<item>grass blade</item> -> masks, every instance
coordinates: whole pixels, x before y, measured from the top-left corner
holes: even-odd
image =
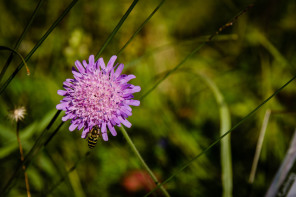
[[[104,44],[99,51],[95,56],[95,59],[98,59],[102,53],[103,51],[110,42],[115,35],[118,31],[129,15],[139,0],[134,0],[130,7],[129,8],[119,22],[112,32],[108,37]]]
[[[77,2],[79,0],[73,0],[69,5],[59,17],[52,25],[48,30],[42,37],[30,52],[25,58],[25,61],[28,62],[28,61],[35,52],[48,36],[54,29],[62,20],[68,13]],[[0,89],[0,95],[1,95],[12,80],[21,69],[24,65],[22,62],[13,73],[2,86]]]
[[[272,110],[268,109],[265,114],[261,129],[256,148],[256,150],[254,158],[252,165],[251,172],[249,178],[249,184],[253,184],[255,176],[258,163],[262,147],[264,138],[265,136],[266,131],[269,120],[270,115]]]
[[[233,180],[232,175],[232,165],[231,146],[231,142],[230,135],[226,135],[221,141],[221,147],[220,152],[222,172],[222,176],[223,196],[226,197],[231,197],[232,195]],[[201,77],[207,84],[213,92],[219,107],[220,115],[220,136],[221,136],[227,131],[231,128],[231,119],[229,110],[225,101],[222,94],[215,83],[208,77],[204,74],[200,73],[199,74]]]
[[[146,196],[148,196],[158,189],[160,186],[167,183],[186,168],[199,157],[205,154],[222,139],[226,136],[232,132],[239,126],[249,118],[266,103],[280,92],[288,85],[294,80],[296,79],[296,75],[293,77],[287,82],[277,90],[269,97],[265,100],[253,110],[248,114],[234,126],[217,139],[205,149],[200,153],[187,162],[178,169],[168,178],[150,192],[145,195]]]
[[[40,149],[42,142],[42,140],[49,130],[55,121],[58,117],[61,111],[59,110],[54,116],[46,128],[41,134],[38,138],[33,146],[29,152],[24,159],[23,163],[19,164],[15,171],[8,181],[7,183],[3,188],[0,194],[1,194],[5,195],[10,190],[14,179],[17,178],[22,167],[22,165],[26,165],[28,167],[29,164],[31,160],[36,154]]]
[[[12,53],[16,53],[21,59],[27,70],[27,75],[30,75],[30,72],[26,62],[22,56],[19,52],[11,48],[4,46],[0,46],[0,50],[8,50],[12,52]]]
[[[40,7],[44,0],[40,0],[31,17],[28,24],[26,26],[24,30],[18,40],[14,48],[14,50],[17,50],[19,46],[27,32],[33,21]],[[13,53],[11,53],[6,62],[2,70],[1,69],[0,78],[0,84],[2,80],[5,73],[13,58]]]
[[[166,0],[162,0],[159,4],[154,10],[148,17],[140,26],[136,31],[126,43],[117,53],[117,56],[121,54],[121,53],[126,47],[134,38],[141,30],[145,25],[158,10],[163,4],[165,1]]]
[[[156,82],[152,88],[151,88],[140,97],[140,100],[142,100],[148,95],[163,81],[170,75],[176,71],[178,69],[190,58],[202,48],[206,43],[211,41],[224,30],[229,27],[231,27],[236,21],[237,23],[238,18],[245,13],[251,8],[253,7],[253,4],[250,5],[241,11],[232,19],[227,23],[222,26],[214,33],[210,36],[202,43],[197,47],[190,53],[178,64],[171,70],[164,75],[160,80]]]

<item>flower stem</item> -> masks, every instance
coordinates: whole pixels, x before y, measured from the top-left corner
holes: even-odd
[[[155,183],[156,185],[160,185],[159,181],[158,180],[154,174],[150,169],[146,163],[143,159],[139,152],[130,138],[124,127],[121,124],[121,127],[119,127],[122,132],[123,135],[127,141],[130,146],[132,150],[136,155],[139,159],[145,168],[148,172]],[[166,190],[163,186],[160,186],[160,188],[163,193],[166,197],[170,197],[169,193]]]
[[[16,133],[17,135],[17,139],[19,146],[21,158],[21,162],[23,163],[24,162],[24,158],[23,151],[19,135],[19,121],[17,121],[17,129]],[[28,177],[26,171],[26,167],[24,163],[22,166],[24,172],[25,180],[26,188],[27,192],[27,196],[30,197],[31,197],[29,184]]]

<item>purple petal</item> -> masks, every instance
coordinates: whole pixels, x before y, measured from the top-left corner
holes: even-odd
[[[121,116],[125,119],[129,118],[128,117],[128,115],[124,113],[122,113]]]
[[[131,74],[132,75],[129,75],[122,79],[120,81],[121,84],[126,83],[132,79],[136,78],[136,76]]]
[[[69,129],[71,132],[75,130],[78,125],[73,123],[73,124],[70,125]]]
[[[85,73],[85,70],[80,61],[76,60],[78,61],[75,61],[75,65],[80,73]]]
[[[81,130],[81,129],[84,125],[84,123],[82,121],[78,126],[78,128],[76,129],[80,130]]]
[[[83,60],[82,62],[84,67],[87,69],[90,69],[88,68],[89,66],[86,61],[87,60]]]
[[[101,131],[102,135],[104,141],[108,141],[108,137],[107,132],[106,124],[107,123],[103,122],[101,127]]]
[[[110,119],[112,125],[116,125],[117,123],[112,119]]]
[[[64,90],[59,90],[58,89],[57,94],[63,96],[67,94],[68,92]]]
[[[117,125],[120,124],[120,120],[115,116],[113,118],[114,121]]]
[[[131,111],[132,111],[132,109],[129,105],[125,105],[123,106],[126,110]]]
[[[71,82],[71,83],[75,81],[74,79],[66,79],[67,82]]]
[[[110,59],[107,65],[107,69],[106,69],[108,73],[111,69],[112,69],[115,62],[117,58],[116,54],[115,56],[114,54]]]
[[[114,77],[115,78],[117,78],[121,73],[124,67],[124,64],[120,64],[115,72]]]
[[[99,58],[99,60],[98,58],[99,64],[102,69],[106,69],[106,68],[103,58]]]
[[[127,115],[127,116],[131,116],[132,115],[131,111],[126,110],[125,108],[121,108],[121,112]]]
[[[131,94],[126,94],[128,95],[123,95],[123,98],[126,99],[131,99],[135,97]]]
[[[140,86],[135,86],[131,89],[125,89],[123,92],[123,94],[131,94],[136,92],[140,92],[141,89]]]
[[[81,138],[86,138],[86,137],[89,132],[89,127],[84,127],[84,129],[82,133]]]
[[[136,100],[125,100],[125,104],[129,105],[138,106],[140,105],[140,101]]]
[[[65,102],[72,101],[74,99],[71,97],[64,97],[61,102]]]
[[[74,77],[78,77],[79,78],[83,76],[78,72],[74,70],[72,70],[72,72],[74,76]]]
[[[132,124],[127,120],[122,118],[120,115],[118,118],[122,124],[129,128],[130,128]]]
[[[112,135],[115,136],[117,135],[117,133],[115,129],[111,124],[112,123],[108,122],[108,128]]]
[[[101,131],[102,133],[106,133],[107,132],[106,127],[106,123],[104,121],[101,126]]]
[[[102,137],[104,141],[108,141],[108,134],[106,133],[102,133]]]
[[[73,88],[74,87],[73,84],[67,81],[66,81],[62,83],[64,84],[62,85],[64,85],[68,87]]]
[[[132,88],[133,92],[140,92],[141,91],[141,87],[139,86],[135,86]]]
[[[62,121],[64,121],[64,122],[68,120],[69,119],[71,119],[72,113],[70,113],[62,117]]]
[[[100,62],[98,61],[95,63],[96,67],[95,65],[96,69],[96,70],[100,71]]]
[[[93,72],[95,69],[96,65],[94,63],[94,57],[92,54],[89,58],[89,64],[87,64],[87,63],[84,59],[83,63],[87,65],[87,70]]]
[[[90,55],[89,58],[89,65],[93,65],[91,66],[93,67],[95,63],[94,60],[94,55]]]
[[[69,103],[68,102],[64,102],[62,103],[61,103],[57,105],[56,104],[56,109],[60,110],[64,110],[65,111],[68,106]]]

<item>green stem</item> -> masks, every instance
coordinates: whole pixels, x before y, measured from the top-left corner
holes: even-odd
[[[233,180],[232,173],[232,168],[231,143],[230,134],[226,136],[221,141],[220,155],[221,159],[222,184],[223,188],[223,197],[232,197]],[[217,103],[219,107],[220,119],[220,136],[221,136],[227,131],[231,128],[231,119],[229,110],[227,105],[224,99],[222,94],[213,80],[212,80],[206,75],[202,73],[198,72],[198,74],[206,83],[209,87],[213,93],[216,99]]]
[[[127,141],[131,148],[133,152],[134,152],[141,162],[150,175],[153,180],[157,186],[161,184],[159,182],[158,180],[154,174],[143,159],[139,152],[130,138],[124,127],[121,124],[121,127],[119,127],[122,132],[123,135]],[[160,188],[162,192],[163,192],[165,196],[169,197],[170,196],[169,194],[163,186],[162,184],[160,187]]]
[[[31,17],[28,24],[26,26],[24,30],[18,40],[14,48],[14,50],[17,50],[22,41],[30,27],[34,19],[44,0],[40,0]],[[0,84],[2,80],[5,73],[13,58],[13,53],[11,53],[6,62],[2,70],[1,69],[0,78]]]

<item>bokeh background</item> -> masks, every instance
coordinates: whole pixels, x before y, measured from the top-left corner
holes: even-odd
[[[230,112],[232,125],[236,124],[274,92],[295,75],[296,51],[296,1],[272,1],[259,1],[244,14],[238,17],[234,25],[225,29],[212,41],[206,44],[193,56],[141,101],[140,107],[133,107],[133,115],[128,120],[134,125],[127,131],[147,163],[161,181],[165,180],[182,165],[205,149],[220,136],[219,130],[220,126],[219,107],[212,92],[198,73],[203,73],[216,84],[224,98]],[[15,77],[0,97],[0,150],[1,188],[6,184],[20,162],[15,122],[9,119],[10,110],[23,105],[28,112],[20,125],[20,135],[25,155],[28,153],[57,110],[56,106],[62,98],[57,93],[66,78],[72,78],[71,68],[76,60],[88,59],[89,55],[97,53],[131,4],[131,0],[78,1],[66,16],[27,62],[32,75],[27,76],[24,67]],[[27,169],[32,196],[143,196],[153,187],[144,169],[127,144],[119,129],[116,137],[109,136],[109,142],[99,141],[95,149],[86,157],[88,151],[87,140],[80,138],[81,131],[76,130],[71,133],[68,129],[70,122],[66,122],[48,144],[34,157]],[[171,0],[165,2],[139,33],[118,57],[117,61],[125,64],[124,74],[134,74],[138,77],[132,80],[133,84],[141,86],[142,91],[134,96],[138,99],[171,69],[181,62],[189,53],[204,42],[206,37],[211,35],[249,5],[251,1],[213,0]],[[233,183],[233,196],[261,196],[265,194],[285,155],[295,127],[295,108],[296,91],[294,81],[231,133],[231,140]],[[191,164],[164,186],[172,196],[222,196],[220,144],[218,144]],[[13,48],[35,9],[38,1],[2,0],[0,4],[0,45]],[[25,57],[45,32],[61,14],[71,1],[50,0],[44,2],[18,50]],[[118,52],[159,3],[159,0],[139,1],[114,38],[101,54],[105,61]],[[271,110],[262,150],[254,183],[250,185],[248,181],[260,130],[266,109]],[[26,191],[23,173],[19,174],[7,196],[26,196]],[[21,61],[16,55],[2,80],[1,85],[6,81]],[[11,52],[0,50],[1,70]],[[61,123],[61,115],[52,127],[51,132]],[[70,174],[64,175],[72,166],[76,167]]]

